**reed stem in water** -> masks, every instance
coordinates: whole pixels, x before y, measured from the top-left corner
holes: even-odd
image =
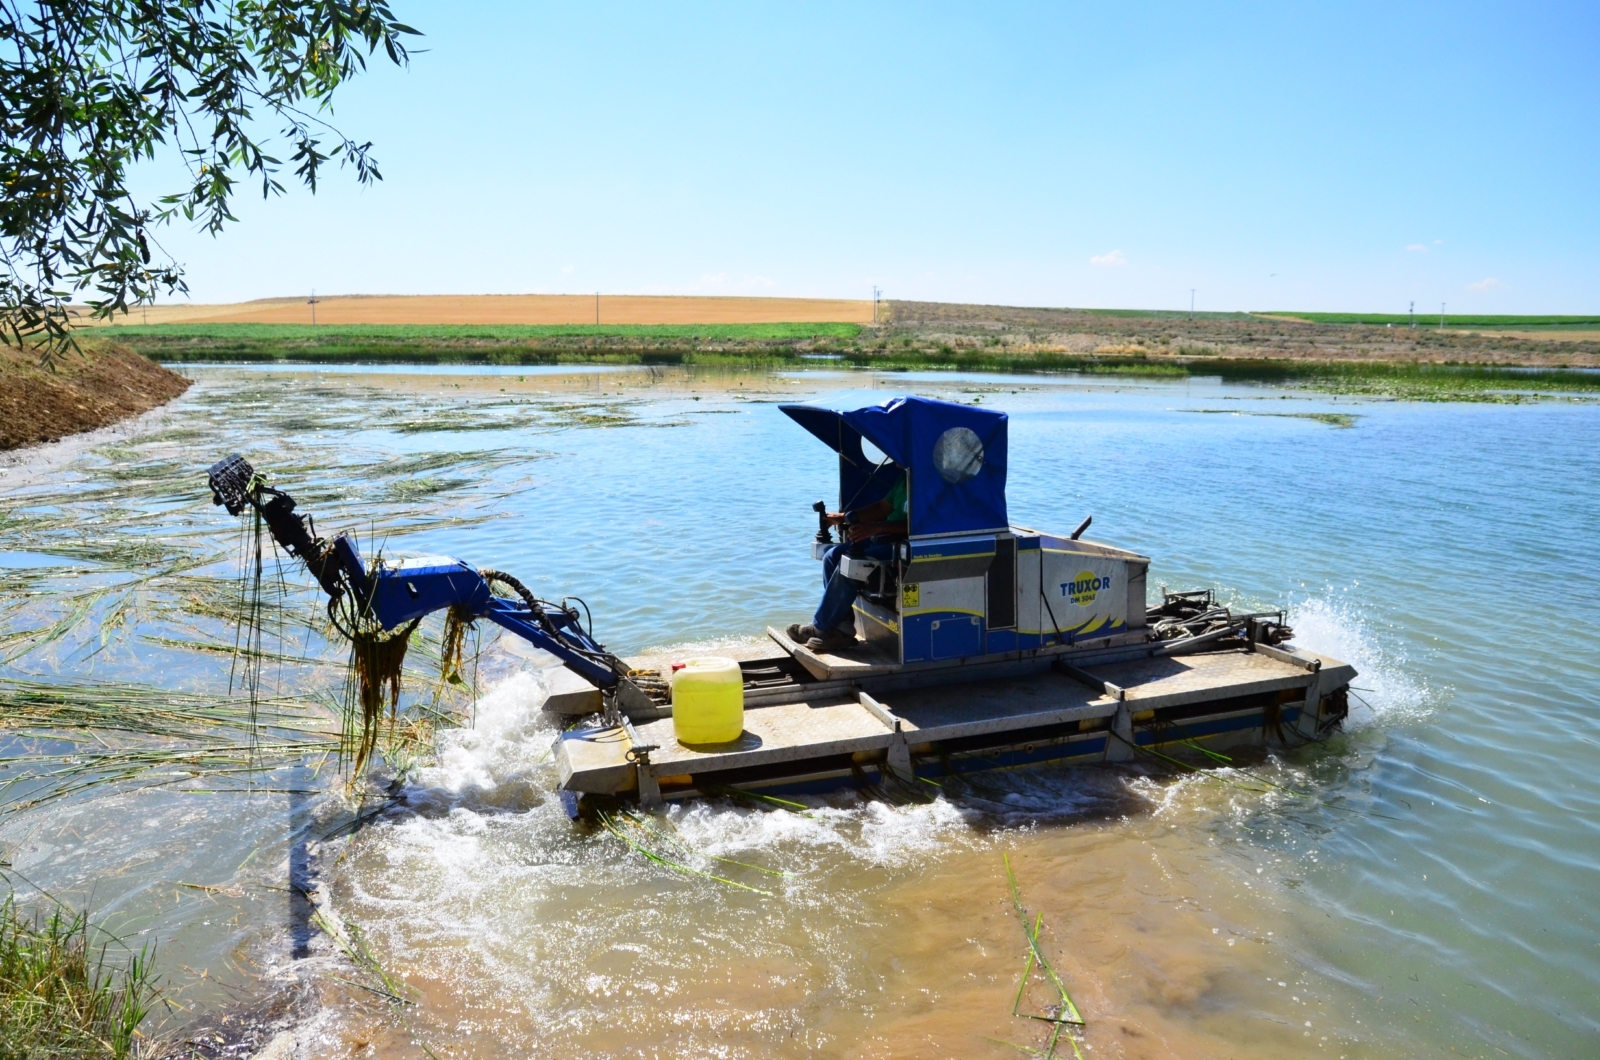
[[[156,997],[151,954],[148,948],[130,954],[124,966],[108,961],[109,943],[96,946],[91,940],[92,928],[86,915],[58,906],[48,914],[23,915],[9,894],[0,904],[0,1056],[42,1060],[112,1056],[117,1060],[135,1055],[140,1027]]]

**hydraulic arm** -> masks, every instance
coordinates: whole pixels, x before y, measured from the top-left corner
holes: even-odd
[[[330,541],[318,536],[312,517],[297,514],[292,496],[268,485],[249,463],[236,453],[213,465],[207,474],[214,502],[237,516],[248,506],[256,511],[277,544],[304,563],[329,597],[330,614],[338,609],[389,630],[438,610],[456,607],[472,618],[485,618],[544,650],[603,692],[609,712],[651,701],[630,676],[628,667],[593,638],[575,607],[540,600],[509,574],[477,569],[461,560],[435,557],[394,561],[379,558],[365,565],[354,541],[342,533]],[[508,586],[518,599],[496,595],[490,583]]]

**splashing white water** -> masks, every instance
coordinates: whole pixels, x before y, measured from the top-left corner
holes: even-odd
[[[995,775],[959,798],[897,806],[844,791],[828,798],[806,798],[804,813],[745,807],[718,800],[673,805],[667,813],[688,846],[708,856],[741,858],[760,852],[780,854],[791,867],[834,862],[841,855],[858,864],[876,866],[904,865],[952,844],[983,843],[984,822],[1014,828],[1079,816],[1130,790],[1161,808],[1176,792],[1138,792],[1139,784],[1085,770],[1044,770]],[[416,772],[407,808],[433,821],[423,827],[446,860],[451,832],[470,847],[482,836],[479,816],[528,809],[550,798],[554,785],[550,748],[560,726],[540,709],[548,691],[541,674],[525,669],[495,684],[477,703],[473,727],[441,733],[436,761]],[[1350,602],[1335,595],[1298,600],[1289,610],[1297,645],[1350,662],[1360,671],[1349,728],[1428,715],[1431,690],[1408,673],[1403,654],[1383,642]],[[758,638],[730,638],[655,649],[661,657],[724,652],[749,657],[764,645]],[[541,826],[565,830],[560,813],[540,814]]]
[[[442,863],[456,860],[448,836],[456,832],[464,845],[474,847],[482,834],[482,816],[530,808],[547,799],[555,787],[551,747],[559,731],[559,721],[540,709],[548,693],[544,675],[524,669],[496,683],[476,702],[473,726],[440,733],[434,761],[414,773],[404,808],[419,818],[399,824],[405,842],[433,849]],[[944,799],[898,807],[844,790],[829,797],[800,799],[806,808],[802,813],[735,805],[721,799],[672,805],[667,812],[672,823],[692,848],[707,855],[736,857],[749,852],[782,850],[806,862],[825,852],[846,853],[855,861],[878,866],[901,864],[939,848],[944,842],[974,835],[971,813]],[[675,646],[661,651],[678,657],[744,646],[747,657],[754,642],[725,640]],[[539,814],[545,825],[565,831],[569,827],[559,814]]]
[[[805,862],[820,852],[844,853],[860,863],[876,866],[902,865],[952,842],[972,839],[975,835],[970,814],[950,801],[938,799],[928,803],[896,806],[847,793],[828,803],[813,798],[804,814],[776,810],[731,808],[720,804],[704,802],[674,807],[669,812],[680,833],[698,850],[713,856],[738,856],[746,852],[782,849],[789,858]]]
[[[1407,671],[1405,653],[1396,647],[1398,637],[1385,641],[1374,634],[1369,621],[1345,598],[1311,597],[1291,604],[1287,619],[1295,631],[1294,645],[1348,662],[1358,670],[1358,678],[1353,682],[1352,711],[1345,727],[1355,729],[1385,721],[1416,720],[1430,715],[1432,694],[1428,685]]]
[[[497,683],[475,703],[473,725],[439,733],[434,761],[416,772],[408,802],[415,808],[431,803],[440,808],[479,804],[507,808],[532,782],[533,775],[549,762],[549,750],[557,730],[552,718],[541,710],[548,693],[543,677],[523,670]]]

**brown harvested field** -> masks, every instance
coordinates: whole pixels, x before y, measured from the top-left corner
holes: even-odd
[[[597,296],[591,295],[332,296],[316,300],[315,315],[318,325],[579,325],[596,323]],[[874,303],[866,300],[783,298],[620,295],[598,295],[598,323],[614,325],[812,323],[830,322],[871,324]],[[135,310],[112,324],[230,323],[311,324],[313,308],[306,298],[272,298],[232,304],[159,306]]]

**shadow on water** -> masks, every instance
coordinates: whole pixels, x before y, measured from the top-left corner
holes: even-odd
[[[312,899],[313,882],[309,846],[312,836],[312,796],[303,789],[310,782],[309,771],[302,767],[295,772],[301,783],[296,785],[297,790],[289,796],[288,823],[289,836],[288,877],[288,929],[291,959],[300,960],[311,956],[311,941],[315,908]]]

